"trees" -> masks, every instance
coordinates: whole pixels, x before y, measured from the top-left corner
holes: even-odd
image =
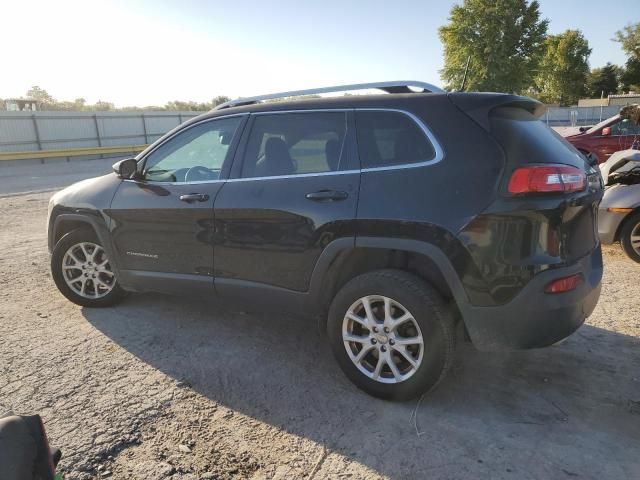
[[[631,57],[626,61],[624,69],[620,72],[620,81],[622,90],[626,92],[634,90],[632,91],[640,92],[640,58]]]
[[[213,98],[211,102],[203,102],[185,101],[181,101],[177,100],[169,102],[165,105],[164,109],[168,110],[177,111],[207,111],[231,99],[226,96],[218,96]]]
[[[214,97],[211,103],[212,108],[213,108],[230,100],[231,100],[230,97],[226,96],[217,96],[215,97]]]
[[[133,106],[128,106],[120,108],[116,108],[114,104],[110,102],[100,100],[94,104],[88,104],[84,98],[80,97],[72,101],[60,101],[56,100],[45,90],[38,86],[33,86],[27,91],[26,95],[38,101],[40,110],[65,111],[117,111],[115,110],[128,111],[153,110],[158,111],[168,110],[181,111],[206,111],[210,110],[216,106],[231,99],[226,96],[216,96],[210,102],[176,101],[168,102],[164,107],[154,106],[147,106],[143,107]],[[0,109],[4,106],[4,102],[0,98]]]
[[[446,88],[450,90],[459,88],[465,73],[465,66],[469,58],[469,70],[466,86],[468,90],[509,92],[533,95],[546,102],[567,105],[574,103],[584,94],[595,97],[626,91],[640,91],[640,23],[629,24],[615,34],[614,41],[619,42],[628,56],[624,69],[608,62],[603,68],[596,68],[589,72],[588,61],[591,50],[587,41],[580,30],[569,30],[557,35],[546,35],[549,20],[541,19],[538,2],[534,0],[463,0],[463,4],[452,7],[448,23],[439,29],[439,35],[444,47],[444,67],[440,72]]]
[[[539,3],[535,0],[530,3],[526,0],[465,0],[461,6],[457,5],[452,8],[448,24],[439,28],[440,39],[444,45],[445,66],[440,73],[448,89],[458,89],[463,79],[466,61],[470,58],[467,86],[471,90],[512,92],[519,93],[524,91],[532,84],[533,76],[543,45],[549,20],[540,20]]]
[[[56,102],[51,95],[45,90],[38,86],[32,86],[26,93],[27,97],[30,97],[38,101],[41,106],[48,106],[52,105]]]
[[[579,30],[568,30],[561,34],[547,36],[544,45],[544,49],[535,79],[535,83],[539,98],[546,103],[558,103],[562,105],[569,105],[575,103],[584,92],[588,72],[589,74],[588,58],[591,52],[587,41]]]
[[[635,90],[640,92],[640,23],[626,25],[622,30],[616,32],[614,41],[619,42],[625,52],[628,56],[624,69],[621,73],[620,78],[623,91]]]
[[[587,93],[590,98],[597,98],[602,95],[605,97],[618,92],[618,88],[620,69],[619,67],[608,62],[603,68],[594,68],[590,73],[587,80]]]
[[[635,24],[630,24],[626,26],[621,30],[615,33],[614,41],[621,43],[623,49],[629,57],[640,58],[640,22]]]

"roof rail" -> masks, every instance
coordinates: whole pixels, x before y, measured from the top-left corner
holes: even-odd
[[[415,92],[408,87],[421,88],[423,92],[416,93],[441,93],[445,91],[440,88],[429,83],[418,81],[388,81],[386,82],[379,82],[360,84],[343,85],[285,92],[276,93],[258,96],[240,98],[228,101],[215,107],[213,110],[218,110],[238,106],[248,105],[257,103],[261,101],[281,98],[310,95],[328,93],[354,91],[354,90],[377,89],[385,91],[388,93],[406,93]]]

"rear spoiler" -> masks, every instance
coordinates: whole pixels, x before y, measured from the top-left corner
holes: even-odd
[[[540,117],[546,110],[545,105],[531,98],[517,95],[494,93],[465,93],[460,92],[448,94],[449,99],[482,127],[486,132],[490,130],[489,114],[493,109],[501,107],[512,107],[524,109],[536,117]]]

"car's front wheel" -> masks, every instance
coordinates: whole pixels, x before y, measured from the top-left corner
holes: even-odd
[[[68,233],[59,240],[54,248],[51,259],[51,268],[53,279],[61,293],[72,302],[85,307],[104,307],[113,305],[122,299],[125,293],[119,285],[106,252],[94,232],[89,228],[79,228]]]
[[[452,363],[455,343],[455,333],[452,319],[441,295],[422,279],[407,272],[396,270],[381,270],[360,275],[346,284],[335,297],[329,311],[328,332],[333,352],[340,366],[349,379],[367,393],[381,398],[399,400],[412,398],[433,388],[445,375]]]
[[[630,258],[636,262],[640,263],[640,212],[638,212],[633,214],[626,219],[620,232],[620,241],[623,249],[629,258]]]

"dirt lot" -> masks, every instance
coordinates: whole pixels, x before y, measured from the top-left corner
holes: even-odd
[[[328,478],[457,479],[615,479],[640,477],[640,267],[625,259],[616,247],[605,251],[606,270],[602,297],[596,311],[583,328],[559,346],[537,351],[498,354],[478,352],[468,345],[460,344],[453,374],[434,393],[418,402],[390,403],[373,399],[358,391],[343,377],[313,322],[292,318],[225,311],[219,307],[152,295],[131,296],[117,308],[90,311],[71,304],[57,292],[50,278],[45,243],[46,202],[50,193],[0,198],[0,409],[22,413],[39,412],[44,418],[52,443],[64,449],[62,468],[67,479],[111,478],[126,479]]]

